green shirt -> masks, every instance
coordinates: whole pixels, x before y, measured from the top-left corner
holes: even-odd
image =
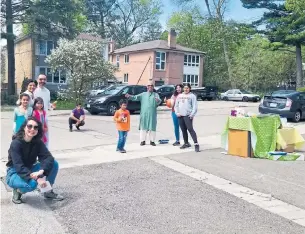
[[[138,95],[132,96],[128,99],[135,101],[140,101],[141,103],[140,121],[139,125],[139,129],[142,130],[152,131],[156,131],[157,119],[157,108],[161,102],[161,100],[158,94],[153,92],[145,92]]]

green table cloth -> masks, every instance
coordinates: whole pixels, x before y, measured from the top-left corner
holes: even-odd
[[[277,114],[272,116],[256,117],[231,117],[233,116],[228,117],[226,125],[224,131],[222,135],[222,144],[223,148],[228,149],[228,133],[229,129],[248,131],[251,132],[251,142],[254,154],[254,157],[263,158],[268,158],[268,152],[275,151],[276,147],[277,131],[281,124],[280,118]]]

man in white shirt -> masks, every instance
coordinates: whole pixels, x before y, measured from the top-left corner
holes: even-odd
[[[34,98],[41,97],[43,99],[44,103],[44,109],[46,112],[51,109],[50,95],[50,91],[45,87],[46,81],[46,76],[42,74],[40,74],[37,79],[38,83],[38,87],[35,89],[34,94]]]
[[[48,127],[48,120],[47,116],[48,112],[52,107],[50,95],[50,92],[45,86],[47,78],[46,77],[44,74],[40,74],[37,79],[38,83],[38,87],[35,89],[34,94],[34,98],[35,98],[39,97],[43,99],[44,105],[44,109],[46,112],[46,121]],[[46,146],[48,147],[49,143],[49,132],[48,130],[45,134],[47,138]]]

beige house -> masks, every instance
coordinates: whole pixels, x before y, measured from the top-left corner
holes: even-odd
[[[170,84],[189,83],[194,87],[198,87],[202,86],[203,79],[204,59],[204,52],[181,46],[176,43],[176,33],[173,29],[169,32],[168,41],[158,40],[141,43],[136,44],[119,49],[113,51],[113,45],[110,46],[109,54],[110,61],[120,69],[116,74],[116,78],[123,83],[130,84],[146,84],[151,78],[157,87],[164,84]]]
[[[47,87],[51,90],[57,90],[61,88],[66,88],[67,82],[67,76],[64,71],[60,71],[52,72],[51,68],[45,61],[46,58],[57,45],[56,40],[48,39],[46,40],[34,35],[28,35],[23,37],[22,37],[15,40],[15,80],[17,92],[18,94],[20,92],[23,80],[26,78],[36,79],[39,74],[45,74],[47,77]],[[81,33],[77,38],[79,39],[96,41],[107,44],[104,48],[102,55],[108,61],[108,49],[109,47],[107,42],[101,38],[87,34]],[[7,86],[8,79],[7,74],[7,68],[4,75],[3,86]],[[6,51],[4,51],[6,60],[5,63],[7,67],[7,58]]]

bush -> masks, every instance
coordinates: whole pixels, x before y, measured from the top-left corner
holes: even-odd
[[[53,90],[52,90],[51,89],[50,94],[51,101],[54,101],[58,99],[58,92]]]
[[[19,97],[19,95],[8,95],[6,91],[3,92],[2,90],[1,95],[1,105],[16,105],[16,103]]]
[[[76,106],[76,104],[74,100],[57,100],[56,109],[57,110],[71,110],[75,108]]]
[[[305,87],[300,87],[302,88],[298,88],[297,91],[300,92],[305,92]]]

